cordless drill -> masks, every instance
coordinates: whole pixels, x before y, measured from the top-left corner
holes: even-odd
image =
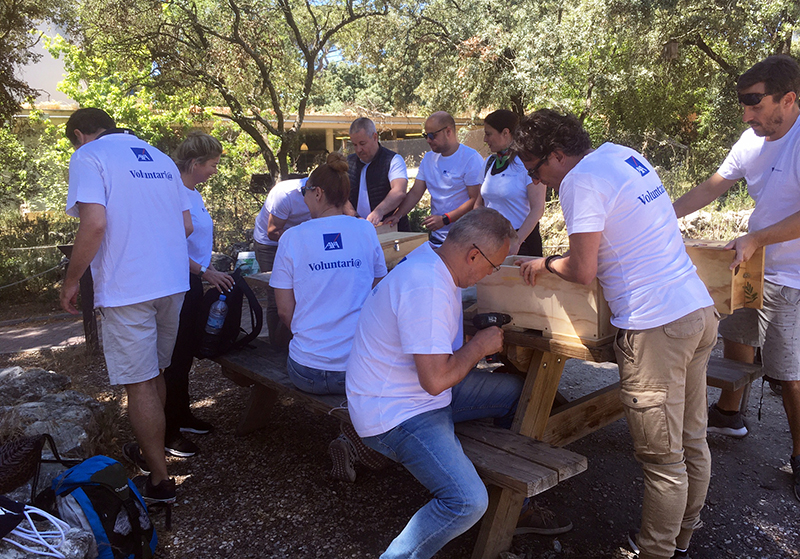
[[[493,326],[501,327],[512,322],[512,317],[508,314],[493,312],[489,312],[487,313],[478,313],[473,318],[473,325],[478,331]],[[487,363],[495,363],[500,362],[500,355],[496,353],[486,357]]]

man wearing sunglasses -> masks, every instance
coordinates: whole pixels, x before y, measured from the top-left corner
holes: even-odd
[[[756,204],[749,221],[749,233],[732,241],[727,247],[736,251],[731,268],[749,259],[757,248],[765,246],[765,279],[762,310],[740,309],[721,323],[720,332],[725,342],[725,356],[753,364],[756,346],[762,347],[763,370],[767,376],[781,382],[783,402],[790,428],[793,445],[790,461],[793,473],[794,495],[800,501],[800,341],[796,333],[800,323],[800,156],[800,131],[798,99],[800,92],[800,65],[788,55],[769,56],[740,76],[736,87],[739,102],[743,110],[743,121],[750,126],[733,147],[717,172],[710,178],[677,200],[674,205],[678,217],[686,215],[712,202],[742,178],[746,180],[749,192]],[[723,392],[718,402],[710,407],[708,430],[732,436],[745,437],[747,430],[738,411],[742,390],[735,392]]]
[[[431,231],[431,242],[441,244],[446,237],[451,223],[456,221],[472,209],[478,196],[483,179],[483,159],[477,151],[458,142],[454,118],[446,112],[436,112],[427,119],[423,135],[431,149],[424,157],[420,165],[414,184],[394,215],[384,221],[391,224],[398,221],[417,205],[426,190],[430,191],[431,201],[431,215],[424,220],[422,225]]]
[[[711,299],[686,252],[672,204],[654,168],[641,154],[624,146],[606,143],[593,151],[589,135],[575,117],[543,108],[523,118],[514,134],[519,156],[533,178],[557,190],[569,236],[569,253],[521,263],[521,276],[532,286],[539,274],[555,274],[568,281],[585,284],[598,277],[612,313],[611,323],[619,329],[614,346],[620,377],[620,393],[636,456],[644,472],[644,496],[641,529],[628,535],[632,546],[642,559],[665,559],[687,557],[690,538],[698,526],[710,478],[711,462],[706,437],[706,366],[717,337],[717,315]]]

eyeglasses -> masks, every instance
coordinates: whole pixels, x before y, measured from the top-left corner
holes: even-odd
[[[548,158],[550,154],[548,154],[541,158],[540,161],[532,168],[527,171],[529,177],[537,182],[541,180],[540,176],[539,176],[538,172],[540,168],[545,162]]]
[[[302,196],[304,197],[308,192],[312,191],[317,188],[317,187],[308,183],[307,183],[301,187],[300,190]]]
[[[758,105],[761,101],[768,94],[764,93],[737,93],[738,100],[740,104],[747,106],[753,106]]]
[[[422,135],[424,139],[433,141],[438,133],[442,132],[448,128],[448,126],[446,126],[436,131],[430,133],[424,132],[423,131]]]
[[[494,270],[494,271],[498,272],[502,269],[501,268],[493,263],[483,252],[477,245],[473,243],[473,247],[479,251],[479,252],[487,262],[491,265]]]

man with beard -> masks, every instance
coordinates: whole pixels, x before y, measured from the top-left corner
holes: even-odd
[[[749,222],[749,233],[732,241],[727,247],[737,252],[730,268],[748,260],[759,247],[765,247],[765,280],[762,310],[740,309],[720,324],[720,332],[725,340],[727,357],[752,363],[754,359],[754,346],[761,346],[764,373],[781,382],[783,402],[790,428],[793,446],[790,460],[793,474],[794,494],[800,501],[800,337],[796,334],[800,324],[800,179],[800,130],[798,99],[800,88],[800,66],[789,56],[777,55],[759,62],[742,75],[737,82],[738,99],[743,109],[743,121],[751,127],[742,134],[715,175],[674,202],[677,217],[686,215],[712,202],[744,177],[756,205]],[[718,403],[711,406],[708,431],[734,435],[738,427],[747,433],[740,416],[736,422],[741,392],[723,392]]]

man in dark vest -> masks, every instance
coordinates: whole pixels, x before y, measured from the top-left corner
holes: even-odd
[[[374,122],[367,118],[358,118],[351,125],[349,131],[355,153],[348,156],[350,186],[350,201],[358,216],[365,218],[376,225],[383,221],[384,216],[390,216],[405,198],[408,181],[406,165],[402,157],[396,153],[380,145]],[[398,231],[409,231],[408,219],[404,217],[398,224]]]

